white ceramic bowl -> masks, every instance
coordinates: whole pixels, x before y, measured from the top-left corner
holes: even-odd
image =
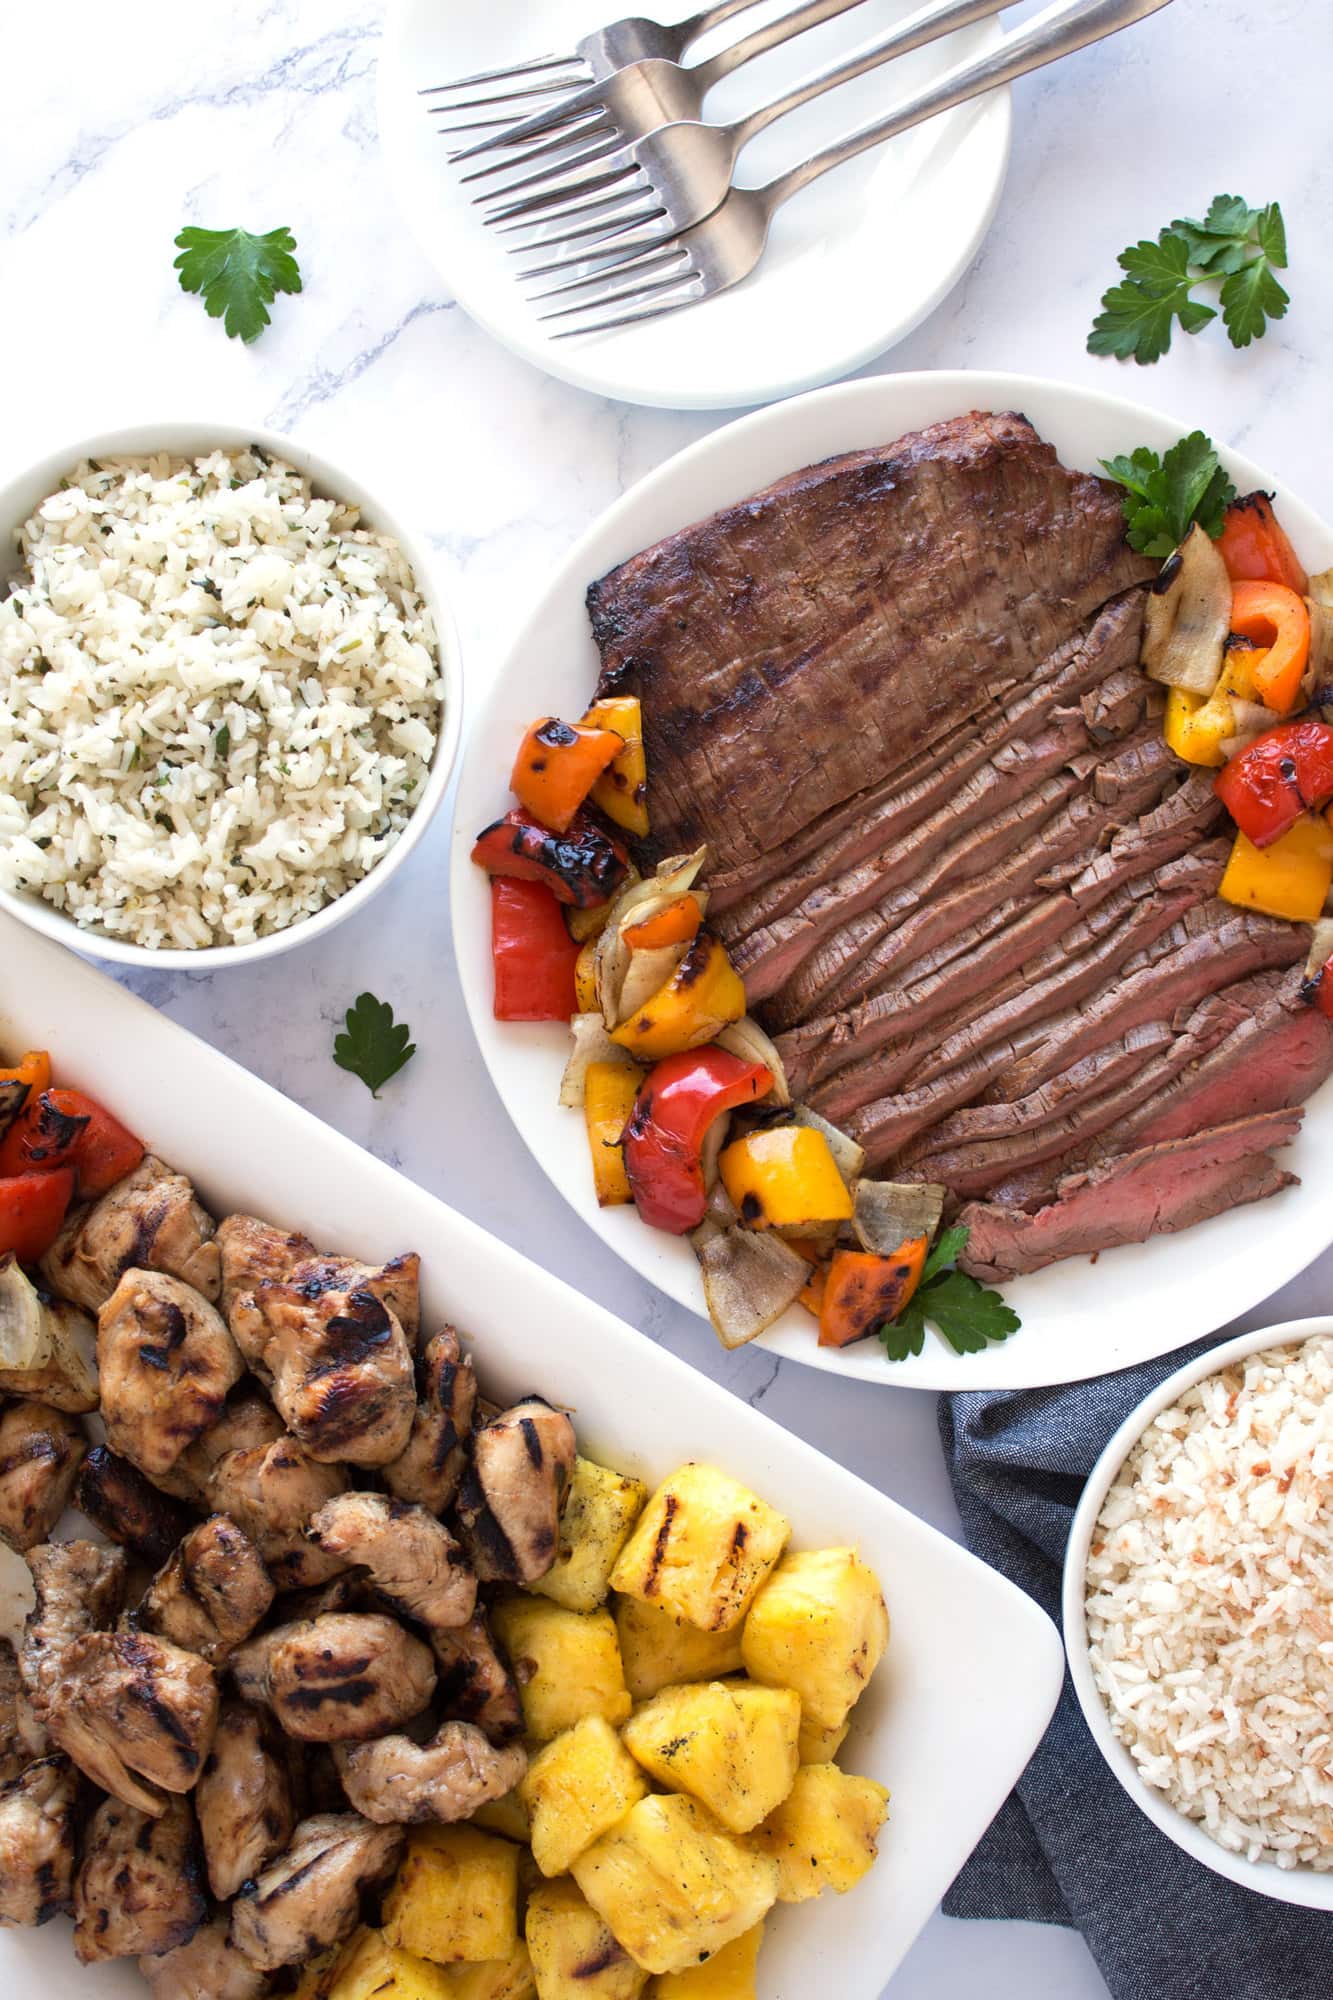
[[[428,551],[384,502],[344,469],[282,434],[224,423],[163,421],[115,430],[68,443],[0,486],[0,591],[22,566],[14,537],[35,508],[82,459],[162,453],[190,456],[253,444],[290,464],[311,482],[317,494],[357,505],[367,525],[394,538],[401,546],[434,621],[443,692],[437,740],[426,783],[405,829],[384,858],[342,895],[315,914],[248,944],[182,949],[149,949],[80,925],[39,896],[0,889],[0,906],[31,928],[89,956],[129,967],[204,971],[278,955],[322,935],[364,906],[408,858],[444,798],[460,741],[462,714],[462,662],[453,617],[436,583]]]
[[[1287,1870],[1268,1862],[1253,1862],[1227,1851],[1143,1778],[1127,1748],[1117,1739],[1090,1663],[1085,1613],[1085,1574],[1092,1535],[1107,1495],[1124,1462],[1155,1417],[1196,1384],[1235,1362],[1272,1347],[1297,1344],[1314,1335],[1333,1333],[1333,1317],[1318,1317],[1288,1322],[1239,1336],[1220,1345],[1173,1373],[1133,1411],[1109,1441],[1089,1477],[1074,1517],[1064,1566],[1062,1620],[1069,1667],[1074,1689],[1093,1739],[1112,1772],[1133,1801],[1166,1837],[1206,1868],[1243,1887],[1269,1898],[1333,1913],[1333,1875],[1299,1867]]]

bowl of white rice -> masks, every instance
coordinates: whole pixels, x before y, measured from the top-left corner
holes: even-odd
[[[1122,1425],[1093,1469],[1074,1517],[1064,1571],[1063,1624],[1073,1685],[1094,1741],[1128,1794],[1164,1834],[1208,1869],[1268,1897],[1333,1912],[1333,1319],[1309,1319],[1237,1337],[1171,1375]]]
[[[402,524],[351,475],[288,438],[224,425],[158,424],[107,434],[61,450],[0,488],[0,905],[29,926],[90,955],[128,965],[204,970],[283,951],[314,938],[361,908],[407,858],[443,798],[460,738],[462,699],[457,639],[423,551]]]

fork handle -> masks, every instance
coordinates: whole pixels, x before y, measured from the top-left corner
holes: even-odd
[[[859,128],[846,139],[818,153],[809,160],[755,191],[769,216],[788,199],[822,175],[932,117],[1001,86],[1133,24],[1170,4],[1170,0],[1061,0],[1008,36],[983,56],[946,72],[887,116]]]
[[[804,4],[723,50],[706,62],[690,67],[702,94],[706,94],[716,83],[748,62],[804,32],[861,4],[864,0],[804,0]]]

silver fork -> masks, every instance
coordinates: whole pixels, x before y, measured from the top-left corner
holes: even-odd
[[[617,247],[615,264],[557,291],[595,290],[595,295],[541,316],[548,322],[615,306],[627,309],[553,334],[558,339],[640,323],[706,299],[739,284],[760,262],[776,210],[815,180],[864,152],[944,112],[1142,20],[1171,0],[1063,0],[1004,38],[983,56],[946,72],[885,117],[870,123],[769,183],[753,190],[733,188],[712,215],[664,245],[656,233],[639,242],[628,236]]]
[[[531,189],[484,218],[505,232],[597,214],[598,221],[563,238],[585,246],[575,254],[530,268],[522,276],[537,276],[589,261],[596,242],[648,224],[655,239],[663,243],[708,217],[726,197],[741,149],[772,123],[828,91],[863,75],[892,59],[999,12],[1008,0],[934,0],[897,24],[887,36],[817,74],[749,116],[722,127],[690,122],[667,125],[626,145],[596,148],[546,165],[507,186],[498,198]],[[550,237],[539,246],[524,242],[515,254],[554,248]]]

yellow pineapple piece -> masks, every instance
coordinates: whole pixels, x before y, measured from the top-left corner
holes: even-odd
[[[852,1548],[830,1548],[788,1555],[778,1566],[755,1598],[741,1638],[745,1669],[753,1680],[798,1691],[806,1719],[829,1730],[842,1724],[879,1663],[889,1639],[889,1619],[877,1577]]]
[[[741,1623],[757,1589],[779,1558],[791,1532],[788,1520],[729,1475],[710,1465],[690,1461],[673,1474],[649,1500],[611,1575],[615,1590],[647,1599],[706,1631],[727,1631]]]
[[[591,1996],[591,2000],[638,2000],[648,1977],[621,1946],[572,1880],[564,1878],[542,1884],[529,1898],[526,1915],[526,1936],[535,1978],[538,2000],[581,2000],[581,1996]]]
[[[630,1956],[649,1972],[677,1972],[697,1964],[758,1923],[776,1899],[779,1871],[773,1857],[732,1836],[706,1808],[685,1795],[650,1795],[639,1801],[623,1820],[574,1863],[572,1872],[580,1889]]]
[[[328,2000],[408,2000],[454,2000],[445,1969],[391,1943],[382,1931],[363,1929],[351,1939],[340,1957],[333,1983],[328,1989]]]
[[[518,1687],[527,1734],[541,1742],[552,1740],[588,1715],[598,1715],[617,1726],[630,1714],[631,1702],[625,1682],[615,1625],[608,1611],[574,1612],[543,1598],[516,1596],[499,1601],[492,1609],[492,1627],[508,1658]]]
[[[383,1904],[382,1917],[386,1938],[402,1950],[442,1964],[503,1959],[512,1953],[517,1941],[517,1848],[505,1839],[466,1824],[414,1827],[409,1836],[406,1852]]]
[[[646,1700],[665,1686],[715,1678],[742,1670],[741,1631],[705,1632],[642,1597],[615,1595],[613,1607],[627,1685],[635,1703]]]
[[[532,1760],[521,1789],[531,1817],[531,1849],[538,1868],[548,1877],[565,1874],[574,1860],[603,1833],[610,1829],[648,1789],[636,1763],[603,1716],[588,1716],[544,1747]]]
[[[606,1601],[611,1570],[648,1495],[645,1483],[577,1456],[561,1513],[556,1558],[549,1572],[528,1587],[573,1611],[593,1611]]]
[[[662,1975],[653,1980],[648,2000],[756,2000],[756,1966],[764,1928],[761,1922],[728,1944],[703,1963],[679,1972]]]
[[[524,1846],[530,1839],[531,1824],[530,1815],[519,1786],[499,1798],[487,1802],[475,1810],[469,1817],[468,1823],[503,1836]]]
[[[447,2000],[534,2000],[537,1992],[527,1945],[519,1938],[508,1957],[467,1965],[457,1965],[440,1969],[447,1983]]]
[[[832,1764],[802,1766],[789,1795],[751,1836],[756,1846],[776,1859],[780,1870],[779,1901],[800,1902],[820,1895],[827,1887],[844,1894],[862,1878],[877,1856],[876,1838],[887,1814],[888,1790],[873,1780],[848,1774]]]
[[[801,1704],[795,1692],[759,1686],[741,1680],[666,1688],[633,1714],[623,1731],[623,1741],[636,1760],[668,1790],[688,1793],[706,1805],[731,1832],[744,1833],[754,1827],[788,1795],[797,1771]]]
[[[289,2000],[328,2000],[340,1963],[346,1953],[346,1946],[335,1945],[320,1952],[304,1963]]]

